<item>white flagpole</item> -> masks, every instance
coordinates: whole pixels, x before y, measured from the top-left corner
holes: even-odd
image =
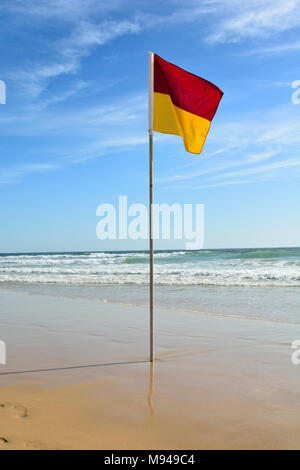
[[[153,337],[154,324],[153,313],[153,224],[152,215],[153,193],[153,105],[154,61],[154,54],[151,52],[148,53],[149,67],[149,74],[148,97],[148,121],[149,143],[149,244],[150,266],[150,283],[149,281],[150,289],[150,362],[153,362],[154,358]]]

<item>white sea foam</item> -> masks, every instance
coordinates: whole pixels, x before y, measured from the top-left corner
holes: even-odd
[[[157,252],[155,256],[155,283],[160,285],[247,286],[269,286],[300,287],[300,248],[292,249],[236,250],[205,250],[196,252],[174,251]],[[143,252],[109,253],[87,252],[85,253],[26,254],[0,255],[0,282],[75,284],[129,284],[142,285],[148,283],[148,274],[149,270],[147,253]]]

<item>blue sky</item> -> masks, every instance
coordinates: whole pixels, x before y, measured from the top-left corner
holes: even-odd
[[[155,202],[205,203],[205,246],[210,248],[272,246],[300,246],[300,206],[300,106],[292,103],[292,82],[300,79],[300,0],[256,0],[191,0],[185,4],[176,0],[163,1],[39,0],[2,0],[0,7],[0,79],[6,81],[7,103],[0,106],[0,183],[1,205],[0,252],[58,251],[147,248],[145,242],[100,241],[96,237],[96,207],[104,202],[117,204],[119,195],[127,195],[129,203],[146,203],[148,195],[147,98],[147,51],[152,51],[186,69],[215,83],[225,92],[212,126],[203,153],[199,156],[186,153],[180,137],[155,134]],[[163,243],[158,248],[179,247],[178,242]]]

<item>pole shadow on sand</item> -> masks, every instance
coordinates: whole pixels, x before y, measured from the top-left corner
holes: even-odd
[[[0,376],[12,375],[25,374],[38,373],[45,372],[58,371],[78,369],[88,368],[109,366],[120,365],[141,364],[148,363],[150,364],[149,375],[148,395],[147,400],[148,405],[150,413],[150,422],[154,417],[154,409],[152,401],[153,401],[154,389],[154,362],[147,360],[141,360],[139,361],[132,361],[116,362],[95,364],[81,365],[65,367],[49,368],[41,369],[25,370],[13,371],[1,372]]]
[[[64,367],[50,368],[40,369],[26,370],[10,371],[4,372],[0,372],[0,376],[9,375],[26,374],[44,372],[58,371],[65,370],[80,369],[85,368],[102,367],[107,366],[122,365],[126,365],[143,363],[147,363],[150,361],[146,360],[142,360],[140,361],[129,361],[119,362],[103,363],[95,364],[81,365]]]

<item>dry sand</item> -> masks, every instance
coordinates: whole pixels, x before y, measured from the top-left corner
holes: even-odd
[[[227,449],[281,449],[300,448],[300,368],[291,364],[291,342],[300,338],[300,326],[276,322],[250,320],[164,309],[156,309],[156,362],[153,370],[147,361],[148,345],[148,311],[144,308],[95,301],[57,298],[4,291],[0,292],[0,338],[7,342],[8,364],[0,367],[0,449]]]

